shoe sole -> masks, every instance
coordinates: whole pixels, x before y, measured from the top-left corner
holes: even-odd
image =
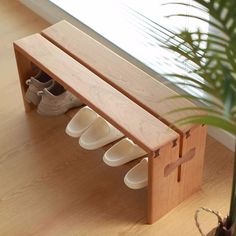
[[[43,116],[57,116],[65,114],[67,111],[73,108],[75,108],[80,106],[83,104],[73,103],[75,104],[71,104],[65,105],[66,106],[62,109],[58,110],[54,110],[54,111],[51,109],[43,109],[39,107],[41,106],[38,106],[37,111],[37,113]]]

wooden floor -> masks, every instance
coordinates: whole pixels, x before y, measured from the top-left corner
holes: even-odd
[[[110,168],[101,161],[104,150],[92,151],[85,151],[80,148],[77,140],[66,136],[64,130],[69,118],[65,116],[54,118],[47,118],[39,116],[35,111],[25,115],[23,106],[12,45],[12,41],[39,31],[48,26],[47,23],[14,0],[0,0],[0,109],[0,236],[27,236],[31,235],[40,236],[117,235],[194,236],[199,235],[194,224],[194,212],[198,207],[206,206],[226,214],[229,205],[231,177],[232,173],[233,154],[213,139],[209,137],[207,141],[206,157],[204,171],[204,182],[201,190],[176,208],[156,223],[152,225],[145,225],[146,190],[130,190],[123,184],[123,177],[130,167],[130,164],[119,168]],[[216,222],[213,216],[202,215],[203,227],[208,231]]]

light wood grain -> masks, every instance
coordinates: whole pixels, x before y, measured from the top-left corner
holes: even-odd
[[[36,34],[17,41],[14,44],[15,49],[26,57],[37,66],[43,70],[65,87],[77,96],[86,104],[126,135],[148,152],[153,152],[160,148],[167,143],[177,138],[178,134],[139,106],[124,95],[102,80],[97,76],[76,61],[40,35]]]
[[[164,122],[174,127],[181,133],[188,131],[193,125],[189,124],[181,126],[177,125],[176,121],[187,116],[201,113],[197,110],[193,111],[185,111],[176,113],[168,114],[167,113],[176,109],[176,108],[195,107],[195,105],[186,99],[182,98],[173,100],[167,99],[178,94],[162,84],[138,68],[121,57],[111,50],[64,20],[58,23],[42,31],[42,35],[59,47],[106,81],[121,91],[138,104],[155,116],[160,118]]]
[[[65,115],[51,119],[39,116],[35,111],[25,114],[22,99],[12,43],[15,40],[42,30],[49,25],[44,21],[24,7],[18,1],[0,0],[0,34],[1,38],[0,69],[1,78],[0,83],[0,107],[0,203],[0,236],[58,236],[103,235],[179,236],[199,236],[195,226],[193,217],[196,209],[201,206],[206,206],[220,211],[223,215],[227,215],[230,197],[230,187],[232,179],[233,153],[208,136],[206,148],[206,158],[204,163],[203,184],[201,191],[197,192],[153,225],[146,225],[146,189],[136,191],[130,190],[124,185],[123,180],[124,174],[135,164],[131,164],[117,168],[107,167],[102,161],[103,149],[89,152],[80,148],[76,139],[72,139],[64,134],[64,129],[69,120]],[[214,218],[207,215],[201,215],[201,222],[206,233],[217,223]]]

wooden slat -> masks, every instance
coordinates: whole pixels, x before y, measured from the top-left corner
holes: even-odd
[[[88,105],[112,124],[120,130],[128,137],[134,140],[134,141],[148,152],[154,152],[161,147],[171,141],[178,138],[178,134],[139,106],[89,70],[80,64],[53,44],[39,34],[36,34],[17,41],[14,43],[15,49],[43,70],[60,83],[67,89],[79,97],[84,103]]]
[[[168,111],[172,111],[177,108],[190,107],[196,106],[188,100],[183,98],[180,99],[162,100],[178,94],[176,93],[141,70],[105,46],[78,29],[66,21],[62,21],[42,31],[42,35],[59,47],[99,76],[126,95],[141,106],[146,110],[169,125],[174,125],[175,129],[181,134],[189,130],[194,126],[189,124],[184,126],[179,126],[175,124],[178,119],[195,114],[199,114],[199,111],[187,111],[167,115]]]

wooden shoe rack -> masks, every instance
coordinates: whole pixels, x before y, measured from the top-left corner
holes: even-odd
[[[194,125],[176,126],[175,121],[188,115],[188,111],[178,113],[166,114],[176,108],[195,107],[192,103],[184,98],[173,100],[166,100],[165,98],[176,95],[176,93],[115,53],[111,50],[64,20],[38,33],[14,42],[15,53],[23,97],[26,91],[25,81],[32,75],[32,64],[36,66],[47,73],[53,78],[78,97],[86,104],[117,128],[141,147],[148,153],[148,172],[147,223],[153,223],[199,189],[201,185],[206,135],[206,125]],[[25,102],[25,110],[29,111],[35,107]]]

